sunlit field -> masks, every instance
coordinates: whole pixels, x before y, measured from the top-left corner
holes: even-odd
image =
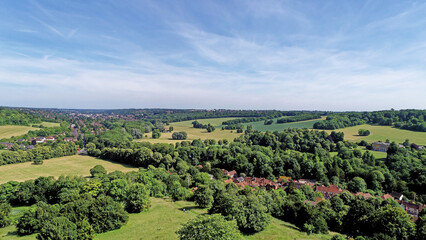
[[[339,129],[333,131],[340,132],[344,132],[344,139],[350,141],[354,141],[358,142],[364,140],[370,143],[377,141],[386,141],[386,139],[400,143],[404,142],[407,139],[409,139],[411,143],[415,143],[419,145],[426,145],[426,132],[418,132],[400,129],[389,126],[382,126],[363,124],[365,125],[361,125]],[[365,129],[370,131],[370,136],[358,136],[358,129]],[[327,130],[328,133],[331,133],[331,130]]]
[[[97,165],[103,165],[108,172],[119,170],[124,172],[131,171],[138,169],[127,165],[95,158],[89,156],[75,155],[73,156],[69,156],[44,160],[43,165],[35,165],[31,162],[12,164],[0,166],[0,184],[13,180],[16,181],[23,181],[37,178],[41,176],[52,176],[57,177],[64,175],[82,176],[86,177],[90,175],[90,169]]]

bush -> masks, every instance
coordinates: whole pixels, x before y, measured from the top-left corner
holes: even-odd
[[[242,239],[241,235],[237,228],[237,224],[233,221],[228,221],[221,215],[216,214],[214,215],[201,215],[196,218],[189,221],[185,224],[183,226],[177,233],[179,235],[179,239],[184,240],[203,240],[207,239],[224,240],[233,240]]]
[[[175,140],[183,140],[187,139],[187,133],[185,132],[174,132],[172,135],[172,139]]]
[[[43,163],[43,161],[41,157],[36,157],[38,158],[34,159],[33,163],[35,164],[33,165],[42,165]]]
[[[8,226],[10,223],[9,215],[12,209],[10,204],[6,203],[0,203],[0,228],[3,227]]]
[[[134,213],[138,213],[145,209],[149,208],[151,206],[150,195],[149,190],[145,188],[145,185],[140,183],[136,183],[132,185],[131,185],[128,191],[127,190],[126,208],[128,212]]]
[[[154,129],[152,133],[152,137],[153,139],[157,139],[160,138],[161,134],[161,133],[158,129]]]
[[[39,234],[37,235],[37,239],[40,240],[76,240],[78,239],[77,228],[75,224],[73,223],[68,219],[64,217],[56,217],[45,223],[42,227]]]
[[[106,169],[101,165],[96,165],[96,166],[91,169],[90,170],[90,174],[93,176],[91,177],[96,177],[106,175],[107,173]]]

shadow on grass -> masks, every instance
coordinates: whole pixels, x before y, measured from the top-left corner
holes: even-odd
[[[178,209],[182,211],[184,210],[188,211],[198,209],[202,209],[196,206],[187,206],[189,207],[183,207]]]

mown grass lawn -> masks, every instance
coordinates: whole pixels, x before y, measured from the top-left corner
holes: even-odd
[[[377,141],[381,141],[385,142],[388,138],[391,142],[403,143],[407,139],[409,139],[411,143],[415,143],[419,145],[426,145],[426,132],[418,132],[400,129],[389,126],[385,126],[371,125],[365,124],[356,126],[339,129],[333,131],[344,133],[344,139],[349,141],[358,142],[364,140],[370,143]],[[370,136],[358,136],[358,129],[365,129],[370,131]],[[329,133],[331,133],[331,130],[325,130]]]
[[[122,172],[138,170],[139,169],[128,165],[113,162],[95,158],[94,157],[79,155],[74,155],[70,156],[45,160],[44,161],[43,165],[34,165],[30,162],[16,164],[12,164],[0,166],[0,184],[13,180],[14,181],[23,181],[37,178],[41,176],[51,176],[58,177],[62,175],[67,175],[82,176],[86,177],[90,175],[90,169],[97,165],[103,165],[108,172],[117,170]]]

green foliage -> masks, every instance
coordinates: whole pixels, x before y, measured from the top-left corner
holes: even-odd
[[[380,208],[376,211],[374,213],[371,217],[371,221],[373,229],[377,231],[378,229],[382,233],[384,233],[390,236],[394,236],[398,239],[404,240],[413,239],[415,232],[415,225],[410,216],[408,216],[402,208],[398,207],[393,207],[389,205]]]
[[[76,225],[64,217],[56,217],[44,223],[40,231],[40,232],[37,236],[37,240],[74,240],[81,239],[78,236],[77,229]]]
[[[152,132],[152,137],[153,139],[157,139],[160,138],[161,134],[160,130],[156,129],[155,128]]]
[[[144,184],[138,183],[136,183],[131,185],[127,191],[126,202],[126,210],[129,212],[133,213],[137,213],[142,211],[145,209],[149,208],[151,205],[149,190],[147,190]]]
[[[105,168],[101,165],[98,165],[94,166],[91,170],[90,168],[90,173],[92,177],[101,177],[107,174],[107,172]]]
[[[226,240],[230,240],[243,239],[240,233],[237,228],[237,224],[233,221],[228,221],[221,215],[216,214],[214,215],[201,215],[183,225],[183,227],[176,233],[179,235],[179,239],[184,240],[202,240],[209,239]]]
[[[10,223],[9,215],[12,209],[10,204],[8,203],[0,203],[0,228],[4,227],[9,225]]]
[[[128,221],[128,213],[124,209],[123,205],[119,203],[114,201],[111,197],[107,196],[100,196],[96,199],[95,199],[90,209],[89,216],[89,221],[92,226],[94,231],[98,233],[104,232],[120,228],[123,225]]]
[[[355,177],[348,183],[348,187],[349,191],[356,193],[358,192],[362,192],[366,190],[367,185],[364,179],[360,177]]]
[[[17,224],[17,230],[18,234],[23,235],[27,235],[32,234],[39,231],[47,222],[56,217],[59,216],[59,208],[56,206],[50,205],[44,202],[39,202],[27,211],[24,214],[19,220]]]
[[[194,200],[196,204],[202,208],[208,208],[212,205],[214,200],[213,196],[214,192],[209,186],[204,185],[200,185],[194,193]]]
[[[181,132],[174,132],[172,135],[172,139],[175,140],[183,140],[187,139],[187,133],[183,131]]]
[[[358,132],[359,135],[362,136],[369,136],[370,135],[370,131],[368,130],[363,129],[359,129]]]
[[[34,165],[42,165],[43,163],[43,161],[41,157],[38,157],[33,161]]]

